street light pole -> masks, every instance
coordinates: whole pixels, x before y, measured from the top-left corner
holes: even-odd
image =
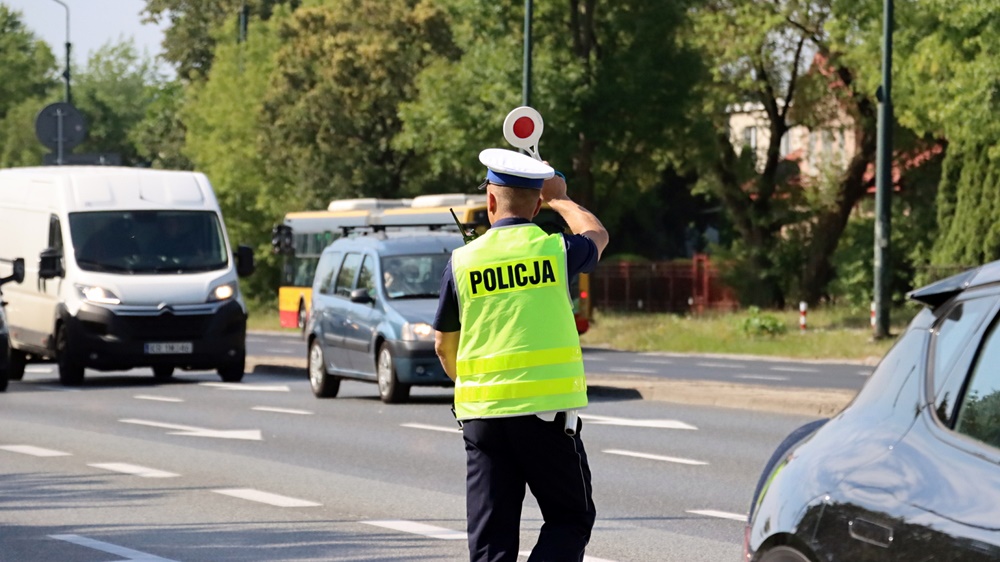
[[[878,92],[878,118],[876,176],[876,212],[874,262],[875,339],[888,338],[890,329],[891,277],[890,243],[891,239],[891,199],[893,183],[892,173],[893,131],[893,112],[891,93],[892,42],[893,24],[893,0],[883,0],[883,50],[882,67],[883,73],[882,84]]]
[[[70,13],[68,5],[61,0],[52,0],[63,6],[66,11],[66,31],[65,54],[65,70],[63,74],[65,81],[65,103],[72,103],[71,92],[71,73],[70,68],[71,54],[70,31]]]
[[[524,31],[523,66],[522,97],[522,106],[530,106],[531,90],[532,86],[531,82],[532,66],[532,41],[531,34],[532,22],[533,0],[525,0]]]

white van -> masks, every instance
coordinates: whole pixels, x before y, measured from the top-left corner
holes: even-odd
[[[21,380],[27,360],[55,359],[62,385],[81,385],[85,368],[110,371],[150,366],[156,378],[168,379],[176,369],[216,369],[224,381],[241,381],[245,363],[246,307],[239,290],[238,277],[249,275],[254,269],[252,249],[241,245],[234,255],[229,244],[218,203],[205,175],[193,172],[93,166],[0,169],[0,258],[25,257],[24,282],[4,287],[9,334],[9,378]],[[0,275],[9,274],[0,263]]]

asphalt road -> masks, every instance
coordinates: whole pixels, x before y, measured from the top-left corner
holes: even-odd
[[[337,399],[315,400],[303,376],[260,367],[237,385],[225,385],[212,373],[181,373],[172,383],[155,384],[148,369],[119,374],[88,372],[82,388],[61,388],[52,365],[30,365],[28,374],[0,396],[0,561],[60,560],[70,562],[146,561],[359,560],[461,560],[467,557],[464,530],[464,450],[449,410],[450,389],[414,389],[412,403],[388,406],[379,401],[373,384],[345,382]],[[584,414],[584,437],[593,470],[598,519],[586,560],[715,562],[739,559],[743,519],[759,472],[774,447],[787,433],[813,417],[733,409],[681,405],[611,394],[595,396]],[[678,358],[587,351],[588,366],[604,363],[610,368],[662,370],[660,364],[643,362]],[[703,373],[816,375],[769,369],[784,363],[741,362],[743,368],[698,365],[726,360],[691,360],[692,370]],[[529,494],[522,523],[522,549],[531,549],[541,517]],[[276,346],[272,338],[254,335],[250,346]],[[846,380],[864,379],[844,366]]]

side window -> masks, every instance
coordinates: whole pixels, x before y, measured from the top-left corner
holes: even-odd
[[[322,294],[331,294],[331,290],[332,280],[337,267],[340,263],[342,256],[341,252],[330,252],[322,255],[319,262],[314,279],[313,290]]]
[[[963,396],[959,405],[955,431],[973,438],[1000,449],[1000,329],[997,322],[990,329],[978,354]]]
[[[365,256],[363,261],[358,279],[357,286],[359,289],[363,288],[368,290],[369,295],[374,296],[375,294],[374,271],[374,259],[370,256]]]
[[[978,298],[958,302],[946,314],[933,330],[932,356],[935,396],[942,399],[942,389],[952,372],[963,351],[969,344],[973,334],[993,307],[994,298]],[[952,392],[951,401],[957,395]]]
[[[362,255],[358,253],[348,253],[346,256],[336,281],[335,292],[337,296],[349,297],[353,287],[354,280],[362,261]]]

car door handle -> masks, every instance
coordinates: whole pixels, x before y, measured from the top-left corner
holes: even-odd
[[[856,518],[848,522],[850,536],[857,540],[885,548],[889,548],[893,540],[893,529],[889,527],[860,518]]]

